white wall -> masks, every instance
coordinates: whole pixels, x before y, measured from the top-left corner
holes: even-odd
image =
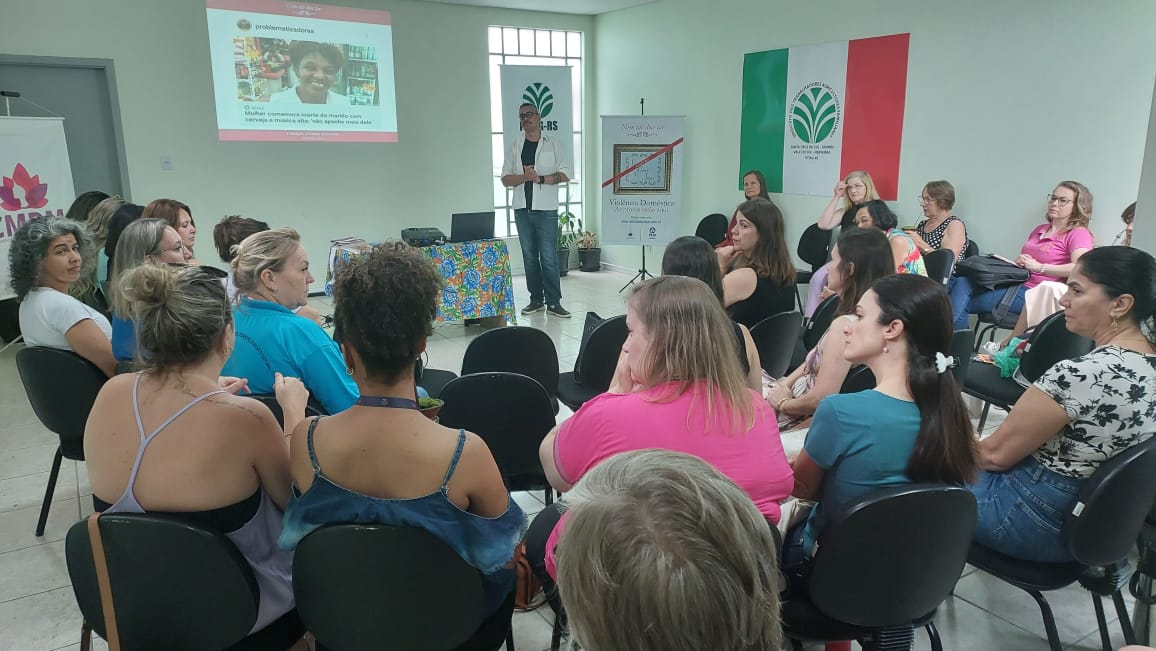
[[[400,139],[396,144],[281,143],[219,143],[210,78],[204,0],[4,0],[0,8],[0,49],[4,54],[107,58],[115,61],[133,201],[144,203],[156,197],[176,197],[190,204],[201,228],[196,253],[204,262],[215,261],[210,228],[223,214],[238,213],[297,228],[306,242],[320,291],[330,238],[355,235],[374,240],[397,236],[405,226],[438,225],[448,232],[450,213],[492,208],[489,78],[487,56],[487,25],[499,25],[592,31],[592,17],[468,7],[410,0],[325,0],[329,4],[343,4],[392,11]],[[160,162],[165,155],[174,159],[173,171],[161,171]]]
[[[598,114],[636,113],[639,97],[645,97],[648,114],[686,114],[686,233],[708,212],[730,213],[741,199],[738,183],[739,126],[743,53],[903,32],[911,32],[907,102],[901,156],[899,201],[893,205],[903,224],[920,217],[916,198],[927,180],[946,178],[957,187],[957,211],[984,249],[1015,254],[1033,225],[1043,220],[1044,198],[1060,179],[1076,179],[1088,185],[1096,198],[1093,231],[1106,243],[1120,230],[1119,212],[1137,196],[1156,62],[1151,50],[1156,3],[1146,0],[1087,3],[1070,0],[974,1],[914,0],[797,2],[790,0],[667,0],[596,17],[598,65],[595,92]],[[780,196],[792,245],[827,203],[823,197]],[[603,258],[629,267],[637,263],[637,248],[608,247]]]
[[[1133,236],[1133,245],[1149,252],[1156,252],[1156,192],[1156,85],[1154,85],[1152,114],[1149,119],[1147,135],[1147,141],[1137,206],[1136,225]]]

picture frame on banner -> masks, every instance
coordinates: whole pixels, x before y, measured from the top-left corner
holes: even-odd
[[[672,162],[673,157],[667,152],[662,152],[663,147],[659,145],[637,145],[615,144],[614,149],[615,178],[613,194],[669,194],[671,190]],[[641,162],[641,166],[622,176],[621,171],[632,167]],[[649,157],[658,152],[656,159]]]

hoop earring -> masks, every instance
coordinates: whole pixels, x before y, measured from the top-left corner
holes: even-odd
[[[351,367],[347,367],[346,371],[347,373],[347,375],[352,376],[354,373],[354,369]]]

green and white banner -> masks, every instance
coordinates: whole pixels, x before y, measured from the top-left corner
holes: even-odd
[[[571,70],[570,66],[541,66],[501,65],[500,72],[502,95],[501,113],[503,132],[503,140],[507,149],[515,139],[521,135],[521,128],[518,116],[518,107],[524,103],[534,104],[541,117],[541,128],[543,133],[556,139],[565,150],[568,160],[574,161],[572,148],[573,138],[573,98]]]

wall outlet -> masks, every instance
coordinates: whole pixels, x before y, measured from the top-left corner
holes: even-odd
[[[161,169],[165,171],[170,171],[174,169],[173,158],[165,156],[161,158],[160,165]]]

